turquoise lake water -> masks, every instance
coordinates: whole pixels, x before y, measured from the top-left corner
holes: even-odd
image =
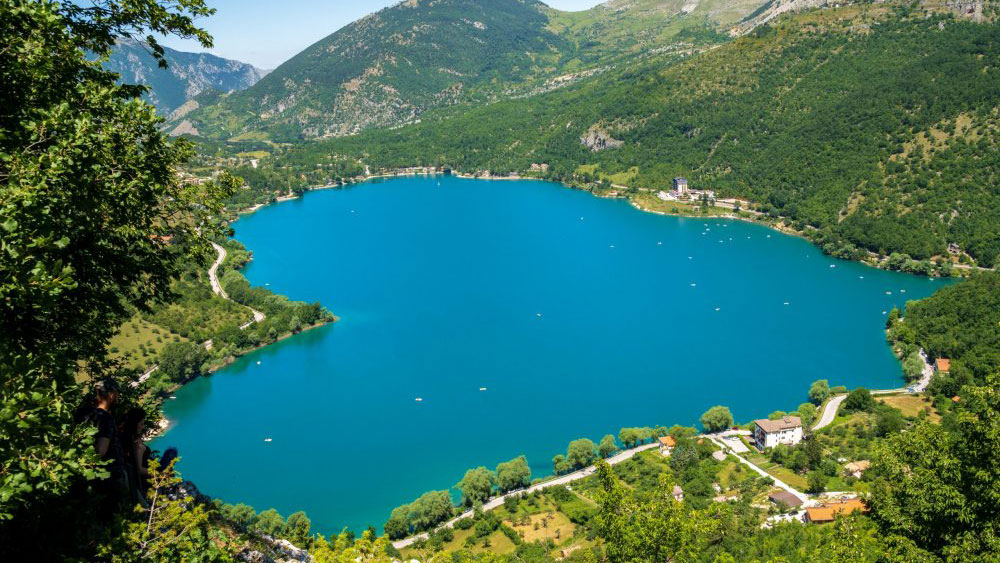
[[[553,184],[534,181],[481,181],[441,177],[399,179],[310,193],[300,199],[266,207],[234,224],[236,235],[256,256],[245,272],[251,282],[298,300],[319,301],[343,320],[252,353],[226,369],[184,387],[164,409],[173,426],[154,447],[178,446],[184,474],[210,496],[287,514],[306,509],[316,530],[326,533],[384,523],[392,509],[428,490],[450,488],[468,468],[527,455],[536,477],[551,473],[551,460],[571,439],[616,434],[622,426],[695,424],[701,413],[715,404],[728,405],[739,422],[798,407],[812,381],[823,378],[850,387],[890,388],[902,385],[901,370],[883,339],[884,311],[933,292],[943,282],[875,269],[826,257],[808,242],[740,221],[665,217],[638,211],[621,200],[603,200]]]

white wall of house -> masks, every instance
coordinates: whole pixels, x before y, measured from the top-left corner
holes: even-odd
[[[755,426],[755,438],[758,444],[766,449],[775,447],[780,444],[795,445],[801,442],[803,435],[803,430],[801,426],[775,432],[766,432],[759,426]]]

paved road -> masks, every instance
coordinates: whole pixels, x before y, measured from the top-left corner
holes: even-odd
[[[504,499],[509,496],[516,496],[555,486],[562,485],[584,478],[595,473],[596,468],[593,464],[575,472],[533,485],[527,488],[514,491],[495,497],[483,504],[482,509],[485,512],[503,505]],[[630,449],[624,450],[606,460],[609,465],[614,465],[627,460],[643,451],[658,447],[658,443],[654,442]],[[429,534],[426,532],[393,542],[393,546],[397,549],[405,548],[417,541],[428,539]],[[459,520],[473,516],[473,511],[469,510],[439,526],[450,528]]]
[[[210,267],[208,272],[212,289],[215,294],[224,299],[230,299],[222,287],[217,275],[218,268],[223,262],[227,255],[227,251],[220,245],[214,242],[210,243],[217,252],[217,258]],[[252,312],[253,319],[239,327],[242,331],[255,322],[260,322],[267,318],[265,314],[250,307],[244,306]],[[138,380],[132,383],[132,387],[137,387],[143,383],[158,369],[158,365],[154,365],[146,372],[141,375]],[[201,344],[207,349],[210,350],[213,344],[212,338]]]
[[[708,439],[760,475],[772,479],[777,487],[787,491],[803,501],[806,505],[814,501],[809,495],[799,491],[760,468],[740,455],[725,443],[723,438],[742,435],[751,435],[751,432],[743,430],[730,430],[714,434],[703,434],[699,436]],[[554,486],[566,484],[593,474],[597,469],[592,465],[575,472],[494,498],[483,505],[483,511],[492,510],[502,505],[505,498],[509,496],[532,492]],[[925,389],[934,372],[926,356],[921,349],[921,355],[925,362],[924,375],[917,384],[908,388],[877,390],[869,391],[874,395],[921,392]],[[833,397],[828,401],[820,418],[812,428],[816,430],[826,427],[833,422],[840,407],[848,394],[840,394]],[[656,447],[659,445],[655,442],[620,452],[606,461],[613,465],[629,459],[640,452]],[[419,540],[426,540],[430,535],[425,532],[414,536],[393,542],[394,547],[401,550]],[[469,510],[440,526],[451,528],[458,520],[473,516],[473,511]]]
[[[814,431],[825,427],[832,423],[836,416],[838,409],[847,396],[846,394],[841,394],[833,397],[828,401],[820,418],[812,427]]]
[[[225,248],[215,242],[211,242],[212,246],[217,252],[217,257],[211,266],[208,271],[210,282],[213,292],[224,299],[230,299],[221,285],[217,275],[218,268],[223,262],[228,254]],[[240,326],[241,331],[245,329],[255,322],[260,322],[267,318],[265,314],[250,307],[244,306],[253,313],[253,319]]]
[[[212,241],[211,244],[217,253],[217,257],[208,270],[211,286],[214,293],[225,299],[230,299],[222,287],[217,275],[218,268],[226,258],[227,252],[222,246]]]
[[[924,363],[921,380],[907,387],[893,389],[875,390],[869,391],[873,395],[884,395],[900,393],[920,393],[925,391],[933,375],[934,370],[925,351],[921,348],[920,355]],[[840,406],[846,397],[846,394],[841,394],[833,397],[828,401],[820,418],[813,426],[812,430],[818,430],[827,426],[832,423],[835,418]]]
[[[919,354],[924,363],[921,379],[917,383],[912,386],[915,392],[925,392],[934,373],[934,369],[925,351],[921,347]]]

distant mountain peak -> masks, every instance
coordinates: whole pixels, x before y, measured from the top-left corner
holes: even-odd
[[[147,45],[130,38],[119,38],[105,67],[121,75],[121,80],[126,83],[147,85],[151,88],[146,98],[164,114],[170,114],[195,97],[209,91],[230,92],[246,89],[260,80],[267,72],[246,63],[228,59],[208,53],[196,53],[184,52],[165,47],[164,56],[168,64],[167,70],[160,68]]]

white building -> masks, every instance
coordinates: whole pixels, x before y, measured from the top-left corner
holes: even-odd
[[[677,194],[682,196],[688,193],[688,183],[686,178],[681,177],[677,177],[673,179],[673,189]]]
[[[754,421],[754,438],[759,448],[766,449],[771,448],[779,444],[795,445],[802,441],[803,430],[800,418],[795,416],[786,416],[778,420],[760,419]]]

